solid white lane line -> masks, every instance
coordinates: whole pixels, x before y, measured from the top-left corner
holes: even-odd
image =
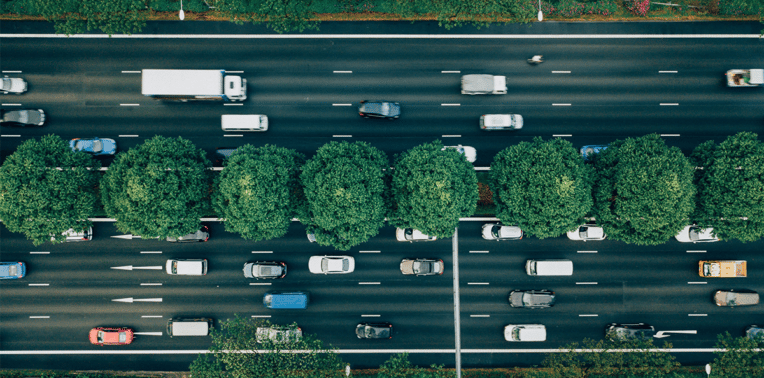
[[[117,39],[386,39],[521,39],[761,39],[760,34],[486,34],[482,35],[472,34],[211,34],[207,35],[191,34],[116,34],[112,35],[102,34],[87,34],[67,35],[63,34],[6,33],[0,34],[0,38],[54,38]]]
[[[359,251],[359,253],[380,253],[382,252],[378,250],[374,251],[376,250],[369,250],[365,251]]]
[[[489,315],[470,315],[471,318],[488,318],[491,316]]]
[[[271,254],[274,252],[272,251],[251,251],[252,254]]]
[[[161,332],[134,332],[135,335],[152,336],[163,336],[163,333]]]
[[[333,71],[333,73],[353,73],[353,71],[340,71],[337,70]]]
[[[599,252],[595,250],[590,250],[592,251],[577,251],[577,253],[585,253],[583,254],[589,253],[596,254]]]
[[[489,251],[485,250],[482,250],[478,251],[469,251],[469,253],[489,253]]]
[[[441,73],[461,73],[461,71],[455,70],[451,71],[441,71]]]
[[[352,106],[352,104],[350,103],[333,103],[332,106]]]
[[[50,254],[50,252],[48,251],[34,251],[30,252],[30,254]]]
[[[659,73],[678,73],[678,71],[659,71]]]
[[[359,282],[359,285],[379,285],[382,283],[380,282]]]
[[[576,285],[596,285],[599,283],[595,282],[576,282]]]
[[[31,283],[27,285],[31,287],[44,286],[50,286],[50,284],[46,283],[40,283],[34,284],[36,283]]]

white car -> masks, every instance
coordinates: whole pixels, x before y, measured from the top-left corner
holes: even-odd
[[[571,240],[579,240],[584,241],[595,240],[603,240],[607,237],[603,229],[600,227],[589,224],[585,224],[578,227],[577,229],[567,232],[567,237]]]
[[[433,241],[437,239],[435,236],[430,236],[423,233],[422,232],[412,228],[407,228],[403,229],[398,227],[396,230],[396,237],[397,241],[407,241],[411,242],[424,241]]]
[[[309,261],[309,269],[311,273],[318,274],[344,274],[353,272],[355,265],[354,258],[350,256],[312,256]]]
[[[302,337],[302,330],[298,327],[281,327],[275,326],[273,327],[258,327],[256,330],[256,340],[258,343],[262,343],[266,341],[270,341],[274,343],[283,343],[300,341]]]
[[[4,76],[1,81],[1,86],[0,91],[4,94],[21,94],[27,91],[27,85],[26,81],[20,78],[9,78],[8,76]]]
[[[469,146],[463,146],[460,144],[456,146],[443,146],[442,150],[450,149],[454,149],[461,154],[464,155],[468,162],[473,163],[476,161],[476,148]]]
[[[487,131],[494,130],[520,130],[523,126],[523,117],[518,114],[488,114],[480,116],[480,128]]]
[[[494,240],[498,241],[507,240],[518,240],[522,239],[523,235],[523,231],[519,227],[515,226],[506,226],[499,223],[489,223],[483,225],[482,230],[482,237],[487,240]]]
[[[701,242],[716,242],[721,240],[713,235],[713,228],[709,228],[703,229],[697,226],[692,225],[688,225],[675,236],[676,240],[680,242],[690,242],[694,243]]]
[[[546,340],[546,330],[544,325],[534,324],[527,324],[525,325],[507,325],[504,330],[504,336],[506,341],[515,342],[538,342]]]

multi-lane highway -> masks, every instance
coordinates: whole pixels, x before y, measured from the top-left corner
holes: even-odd
[[[764,323],[764,307],[718,308],[711,302],[712,291],[728,288],[764,291],[761,243],[724,242],[690,245],[672,241],[657,247],[636,247],[613,241],[577,243],[564,237],[488,243],[480,237],[481,221],[465,221],[460,223],[455,250],[450,239],[414,244],[396,242],[392,226],[370,241],[346,253],[356,257],[356,272],[345,275],[315,276],[306,269],[310,255],[338,253],[307,241],[303,227],[296,222],[284,239],[253,243],[225,232],[222,223],[212,222],[209,243],[175,244],[153,240],[118,240],[109,237],[120,234],[110,222],[97,222],[92,242],[37,246],[0,227],[0,260],[28,262],[26,279],[0,282],[0,367],[90,368],[180,370],[209,345],[209,338],[170,338],[164,334],[166,321],[176,315],[200,315],[222,320],[234,316],[269,316],[274,323],[298,323],[305,331],[344,351],[342,357],[356,367],[374,367],[389,357],[389,353],[363,353],[363,349],[411,350],[414,363],[453,365],[456,345],[454,290],[458,290],[460,347],[464,366],[498,366],[538,364],[544,356],[528,349],[551,349],[585,338],[601,338],[608,322],[646,322],[661,330],[691,330],[697,334],[673,334],[665,339],[678,348],[710,348],[723,330],[739,336],[746,325]],[[310,154],[330,140],[366,140],[391,156],[433,139],[477,147],[477,166],[487,166],[502,148],[538,136],[550,138],[557,134],[578,146],[657,132],[688,154],[698,143],[744,131],[762,132],[764,89],[727,89],[723,73],[730,68],[759,68],[764,56],[755,38],[560,38],[550,33],[566,34],[564,25],[491,28],[492,33],[539,33],[540,38],[334,38],[317,35],[312,39],[222,38],[20,38],[2,34],[0,68],[29,81],[29,93],[0,98],[3,108],[43,108],[49,119],[42,129],[2,129],[0,156],[3,160],[23,141],[53,132],[65,139],[93,136],[116,138],[119,150],[131,148],[154,135],[183,136],[211,154],[217,148],[272,143]],[[143,68],[220,68],[241,73],[248,81],[248,99],[241,105],[159,102],[140,96],[140,73]],[[506,74],[509,92],[502,96],[460,96],[460,75],[470,73]],[[747,259],[748,278],[705,280],[697,276],[697,260],[718,258]],[[268,114],[269,132],[225,137],[220,129],[221,114]],[[130,326],[142,334],[128,347],[98,347],[88,344],[87,331],[94,326]],[[262,307],[262,294],[269,290],[309,290],[312,300],[307,310],[278,312]],[[551,289],[558,294],[557,304],[548,310],[511,309],[506,298],[511,289]],[[290,266],[287,277],[264,286],[242,277],[242,264],[258,260],[282,260]],[[574,261],[573,277],[528,277],[522,268],[527,258],[565,258]],[[366,98],[401,102],[403,116],[395,121],[361,119],[354,108]],[[446,273],[436,277],[402,276],[397,264],[405,257],[436,257],[446,261]],[[208,258],[211,267],[205,277],[171,277],[159,269],[168,258]],[[503,340],[503,325],[509,324],[540,323],[547,326],[547,342],[511,344]],[[525,117],[525,128],[516,132],[480,132],[478,116],[488,113],[519,113]],[[354,337],[355,323],[376,320],[394,323],[393,340],[369,342]],[[706,363],[711,353],[678,353],[681,362]],[[741,34],[740,26],[712,25],[714,33]],[[524,59],[542,53],[547,62],[531,67]],[[124,355],[86,354],[126,350]],[[74,356],[45,351],[76,351]],[[133,303],[114,301],[133,297]],[[113,269],[128,266],[148,269]],[[459,274],[454,286],[455,263]]]

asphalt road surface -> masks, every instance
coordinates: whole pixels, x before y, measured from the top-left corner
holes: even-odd
[[[49,117],[44,128],[2,130],[0,159],[4,159],[26,140],[53,133],[65,139],[94,136],[115,138],[122,151],[158,134],[188,138],[211,155],[216,148],[271,144],[292,148],[311,156],[318,147],[332,140],[365,140],[392,156],[419,144],[441,138],[446,145],[465,144],[478,149],[477,166],[487,166],[502,148],[540,136],[547,139],[559,134],[577,146],[654,133],[666,134],[665,141],[689,154],[696,145],[743,131],[762,132],[764,89],[726,88],[724,72],[732,68],[759,68],[764,55],[756,38],[514,38],[438,39],[416,38],[213,39],[113,38],[11,38],[5,35],[0,42],[1,70],[29,81],[29,92],[21,96],[2,96],[2,109],[42,108]],[[268,316],[277,324],[298,323],[303,330],[338,348],[354,368],[379,366],[393,352],[408,350],[414,363],[454,365],[455,334],[454,303],[454,253],[451,239],[427,243],[398,243],[392,227],[383,228],[376,238],[346,253],[308,243],[303,227],[296,222],[284,239],[253,243],[226,232],[221,223],[209,222],[212,237],[208,243],[176,244],[153,240],[118,240],[112,222],[98,222],[91,242],[35,247],[21,236],[0,228],[1,261],[26,261],[29,273],[24,280],[0,282],[0,367],[185,370],[197,351],[208,349],[209,338],[170,338],[164,333],[167,320],[175,316],[208,316],[220,321],[234,316]],[[722,288],[764,290],[764,274],[760,268],[762,243],[724,242],[692,245],[672,241],[657,247],[637,247],[614,241],[574,242],[564,237],[491,243],[480,238],[481,221],[466,221],[459,224],[458,261],[459,332],[463,366],[524,366],[539,363],[544,355],[538,352],[587,338],[600,339],[607,323],[647,322],[661,331],[696,331],[695,335],[675,332],[663,340],[696,351],[676,353],[682,363],[705,364],[714,356],[696,350],[713,346],[719,333],[741,334],[746,325],[764,323],[763,307],[721,308],[711,303],[712,292]],[[140,73],[145,68],[222,69],[241,72],[248,82],[248,99],[241,105],[159,102],[140,95]],[[555,24],[490,28],[490,33],[675,33],[758,34],[746,23],[628,25],[586,26]],[[507,75],[508,94],[501,96],[464,96],[459,93],[461,75],[473,73]],[[750,273],[745,279],[704,279],[697,276],[697,261],[703,259],[747,259]],[[142,334],[128,347],[96,347],[87,342],[87,330],[97,326],[130,326]],[[222,114],[268,114],[270,131],[225,137],[219,126]],[[548,310],[511,309],[506,298],[512,289],[548,289],[557,292],[557,304]],[[347,254],[356,258],[356,272],[345,275],[313,275],[306,269],[310,255]],[[245,261],[282,260],[289,266],[287,278],[256,286],[241,273]],[[275,290],[310,291],[311,303],[305,311],[273,311],[262,306],[263,293]],[[528,258],[564,258],[574,261],[573,277],[528,277],[522,268]],[[394,121],[361,119],[355,109],[360,100],[395,100],[402,104],[402,118]],[[446,261],[446,273],[435,277],[404,277],[398,268],[401,258],[436,257]],[[544,323],[549,334],[546,343],[507,343],[502,337],[505,324]],[[525,117],[525,128],[515,132],[481,132],[477,126],[480,114],[519,113]],[[211,264],[205,277],[170,277],[161,269],[168,258],[207,258]],[[394,324],[393,340],[358,340],[353,333],[356,323],[383,320]],[[17,23],[18,31],[4,23],[2,33],[36,31],[27,23]],[[396,32],[422,33],[420,25],[397,25]],[[524,59],[542,53],[547,62],[530,67]],[[390,33],[389,23],[363,29],[372,33]],[[164,33],[171,23],[150,24],[150,32]],[[326,24],[321,29],[344,30],[353,26]],[[114,300],[133,297],[133,303]]]

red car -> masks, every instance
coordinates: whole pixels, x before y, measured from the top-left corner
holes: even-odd
[[[134,336],[134,332],[132,329],[123,327],[116,328],[108,327],[98,327],[93,329],[89,333],[89,339],[92,344],[99,345],[126,345],[132,343]]]

